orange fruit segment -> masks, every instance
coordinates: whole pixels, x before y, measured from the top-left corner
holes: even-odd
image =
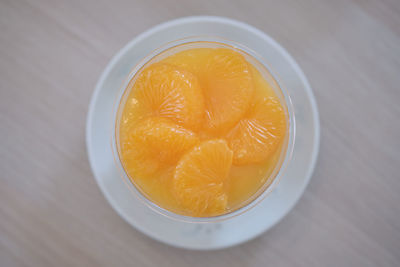
[[[187,152],[177,164],[173,179],[173,192],[178,202],[184,210],[195,216],[213,215],[223,213],[226,209],[228,198],[226,191],[226,182],[232,163],[233,152],[229,148],[225,140],[221,139],[213,139],[215,140],[204,141]]]
[[[131,94],[128,98],[127,107],[131,114],[135,114],[135,119],[140,120],[152,116],[156,116],[168,118],[177,123],[191,129],[196,129],[198,125],[201,125],[204,117],[204,104],[203,95],[197,78],[191,73],[167,64],[160,63],[156,63],[142,70],[132,88]]]
[[[241,120],[230,130],[226,136],[230,147],[234,151],[233,162],[236,165],[259,163],[265,161],[274,153],[285,136],[286,128],[286,118],[285,113],[279,100],[275,95],[267,95],[261,90],[270,87],[264,80],[256,79],[256,92],[249,109]]]
[[[184,69],[194,74],[200,79],[203,72],[211,55],[213,49],[207,48],[193,48],[195,49],[190,49],[179,52],[168,57],[162,60],[163,63],[171,64],[172,65],[177,66],[182,69]]]
[[[131,174],[143,177],[148,177],[169,166],[173,166],[180,158],[184,153],[198,143],[198,139],[196,134],[163,118],[149,118],[137,124],[134,129],[122,126],[120,134],[122,156],[125,169]]]
[[[250,103],[253,93],[253,84],[250,67],[244,57],[239,53],[231,49],[221,48],[212,49],[208,48],[200,48],[183,51],[168,58],[164,61],[189,70],[198,77],[204,96],[206,111],[206,128],[212,132],[224,132],[235,124],[246,111]]]
[[[207,73],[205,76],[205,85],[203,90],[206,100],[206,119],[207,125],[210,130],[214,130],[227,129],[237,122],[244,113],[248,107],[253,94],[253,85],[249,68],[247,63],[243,56],[233,50],[225,49],[216,49],[212,54],[207,64]]]

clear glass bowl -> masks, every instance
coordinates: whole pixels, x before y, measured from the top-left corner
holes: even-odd
[[[209,36],[197,36],[177,40],[166,44],[155,50],[148,55],[135,65],[121,87],[114,105],[113,122],[112,147],[115,163],[126,185],[135,196],[150,209],[157,213],[168,217],[175,220],[193,223],[210,223],[224,221],[244,213],[258,204],[268,196],[278,184],[282,175],[291,159],[295,140],[295,118],[292,103],[288,93],[265,59],[253,51],[239,43],[217,37]],[[230,48],[242,54],[263,76],[267,80],[274,90],[286,112],[287,120],[287,129],[279,158],[271,174],[268,178],[263,186],[254,194],[235,209],[224,214],[211,217],[192,217],[178,214],[161,207],[155,203],[134,183],[134,179],[130,179],[124,169],[120,158],[119,137],[119,129],[120,119],[123,107],[129,94],[128,85],[134,82],[141,70],[149,65],[161,60],[171,55],[184,50],[194,48]]]

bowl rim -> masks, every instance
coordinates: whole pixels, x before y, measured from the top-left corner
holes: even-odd
[[[132,68],[122,84],[114,101],[114,107],[113,109],[111,143],[114,162],[122,179],[132,194],[146,206],[155,212],[174,220],[193,223],[212,223],[224,221],[243,214],[259,204],[274,190],[279,183],[288,165],[292,158],[295,141],[295,132],[296,132],[294,107],[289,93],[279,76],[262,56],[253,50],[240,43],[217,36],[205,35],[197,35],[177,39],[166,43],[153,50],[135,64]],[[286,109],[287,117],[287,134],[284,141],[287,143],[282,150],[281,155],[270,176],[262,186],[248,199],[241,204],[240,207],[219,215],[207,217],[194,217],[177,213],[164,208],[152,201],[150,197],[137,186],[124,169],[120,156],[118,141],[118,131],[121,108],[126,104],[122,102],[127,99],[126,98],[130,90],[129,85],[143,69],[150,62],[158,56],[172,49],[194,43],[212,43],[228,47],[256,61],[274,81],[275,85],[270,86],[281,93],[281,102]]]

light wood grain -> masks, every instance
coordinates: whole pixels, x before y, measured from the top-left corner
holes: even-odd
[[[171,0],[65,1],[1,0],[0,8],[0,266],[7,266],[304,266],[400,266],[400,260],[400,46],[400,1],[231,1],[227,0],[197,1]],[[322,127],[321,150],[314,177],[298,205],[282,222],[267,233],[253,241],[230,249],[212,252],[186,251],[169,247],[152,240],[131,228],[109,206],[95,183],[88,164],[84,139],[85,121],[89,100],[97,78],[114,53],[137,34],[160,22],[178,17],[197,14],[221,15],[245,21],[268,33],[289,50],[299,63],[310,80],[318,102]]]

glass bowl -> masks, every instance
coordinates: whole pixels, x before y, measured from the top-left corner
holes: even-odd
[[[246,212],[258,204],[263,200],[275,189],[279,182],[282,175],[291,159],[295,140],[295,118],[292,103],[289,94],[279,80],[279,76],[272,70],[265,59],[250,49],[236,42],[221,38],[212,36],[195,36],[181,39],[167,43],[146,56],[134,66],[125,80],[120,89],[114,104],[113,119],[112,148],[114,160],[117,168],[124,182],[134,196],[150,209],[157,213],[165,216],[174,220],[195,223],[213,223],[227,220],[240,215]],[[139,186],[135,184],[134,179],[130,179],[124,168],[120,158],[119,137],[119,127],[122,110],[130,91],[129,84],[133,84],[138,75],[144,68],[169,56],[184,50],[194,48],[227,48],[232,49],[240,53],[258,70],[271,86],[274,90],[285,110],[287,121],[286,133],[278,160],[273,170],[263,185],[252,196],[235,208],[221,215],[210,217],[192,217],[172,212],[154,203]]]

